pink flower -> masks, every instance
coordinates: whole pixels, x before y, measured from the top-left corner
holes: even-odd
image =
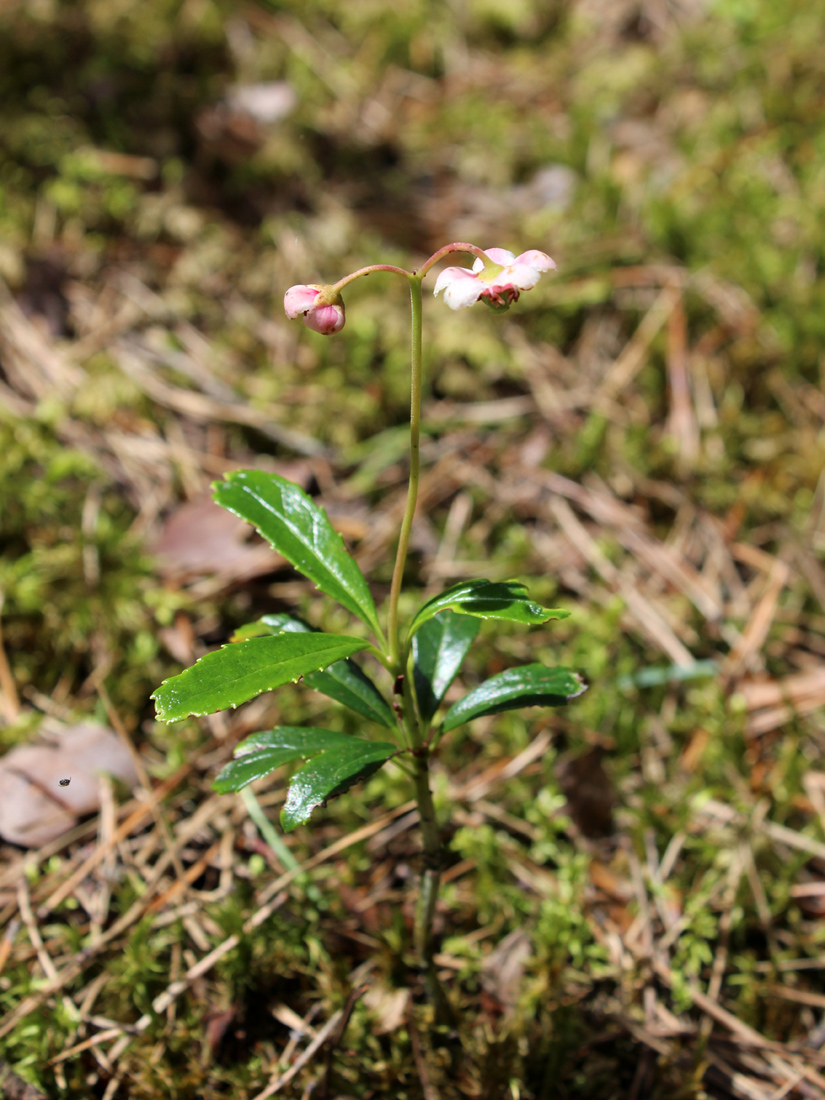
[[[323,335],[329,335],[340,331],[345,323],[345,313],[343,300],[337,292],[332,293],[329,287],[311,284],[307,285],[300,284],[288,288],[284,298],[284,308],[288,318],[294,319],[302,315],[305,323],[309,328]]]
[[[498,248],[485,249],[485,254],[489,259],[487,264],[478,256],[471,269],[450,266],[439,274],[434,291],[437,296],[443,289],[445,303],[454,310],[470,306],[481,299],[493,309],[505,310],[518,299],[521,291],[530,289],[538,283],[541,273],[557,268],[555,262],[546,254],[537,250],[529,250],[516,257],[509,251]]]

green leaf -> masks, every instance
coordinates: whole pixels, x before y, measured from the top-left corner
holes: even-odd
[[[529,599],[526,587],[522,584],[514,581],[498,582],[479,579],[459,583],[425,603],[419,610],[410,628],[410,635],[414,634],[422,624],[443,610],[450,609],[461,614],[487,619],[505,620],[530,625],[567,617],[571,613],[565,610],[545,608]]]
[[[300,487],[278,475],[255,470],[246,470],[229,474],[224,482],[212,485],[214,498],[218,504],[255,526],[265,539],[298,570],[314,582],[319,589],[336,600],[371,627],[377,636],[382,637],[375,606],[366,581],[357,564],[347,551],[342,538],[333,528],[325,512]]]
[[[259,637],[268,636],[282,631],[274,630],[267,624],[266,620],[276,616],[264,616],[263,618],[249,623],[244,624],[236,629],[233,633],[230,639],[231,643],[236,643]]]
[[[240,705],[263,692],[297,680],[367,647],[368,642],[345,636],[314,633],[306,635],[282,634],[230,644],[201,658],[197,663],[180,674],[165,680],[153,694],[158,718],[165,721],[176,721],[190,715],[201,715]]]
[[[413,639],[412,646],[415,690],[421,715],[426,722],[432,719],[447,689],[451,684],[480,628],[480,624],[476,618],[457,614],[450,610],[445,610],[423,623]]]
[[[345,791],[355,783],[370,776],[398,751],[394,744],[367,741],[330,730],[292,727],[280,727],[253,734],[238,745],[235,751],[235,759],[225,766],[213,784],[215,790],[222,793],[239,790],[283,764],[296,759],[313,758],[296,772],[291,781],[286,802],[281,814],[282,825],[287,832],[307,820],[316,806]]]
[[[397,723],[392,709],[373,682],[353,660],[336,661],[324,670],[306,675],[303,680],[307,685],[350,708],[361,716],[393,730],[397,729]],[[265,615],[260,621],[242,626],[233,636],[233,641],[266,633],[276,634],[284,632],[312,633],[312,628],[300,620],[285,614]]]
[[[371,776],[393,755],[398,751],[397,747],[388,743],[372,742],[351,738],[351,743],[345,747],[330,749],[317,756],[298,770],[292,778],[286,801],[280,816],[282,826],[287,831],[308,820],[316,806],[344,792],[354,784]]]
[[[525,706],[562,706],[588,689],[580,674],[564,668],[548,668],[540,664],[532,664],[507,670],[491,678],[469,693],[450,708],[445,716],[442,726],[443,731],[447,732],[475,718]]]
[[[354,738],[339,732],[323,729],[281,726],[271,730],[256,732],[239,743],[234,750],[234,759],[223,768],[213,784],[213,789],[221,793],[238,791],[250,783],[265,776],[278,767],[293,760],[306,758],[330,748],[348,745]]]

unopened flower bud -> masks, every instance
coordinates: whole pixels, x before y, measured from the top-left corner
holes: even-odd
[[[330,335],[341,330],[345,323],[345,312],[343,300],[339,294],[327,286],[299,284],[288,289],[284,298],[284,307],[287,315],[291,320],[303,315],[305,324],[311,329],[323,335]]]

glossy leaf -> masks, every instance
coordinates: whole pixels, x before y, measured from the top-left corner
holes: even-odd
[[[426,722],[432,719],[447,689],[455,677],[480,627],[479,620],[470,616],[457,614],[447,609],[424,622],[413,638],[412,647],[415,689],[421,716]]]
[[[397,723],[392,709],[373,682],[353,660],[336,661],[324,670],[306,675],[303,680],[307,685],[350,708],[361,716],[393,730],[397,729]],[[286,632],[301,633],[312,633],[312,628],[300,620],[285,614],[270,614],[254,623],[247,624],[236,631],[232,641],[256,636]]]
[[[571,613],[561,609],[547,609],[531,600],[524,585],[516,581],[495,582],[479,579],[458,583],[425,603],[419,610],[410,628],[410,633],[414,634],[422,624],[443,610],[450,609],[458,613],[486,619],[505,620],[530,625],[567,617]]]
[[[336,600],[370,626],[380,636],[375,606],[366,581],[357,564],[347,551],[342,538],[333,528],[325,512],[297,485],[275,474],[254,470],[245,470],[229,474],[224,482],[214,483],[213,494],[217,503],[255,526],[267,541],[298,570],[314,582],[319,589]]]
[[[213,789],[221,793],[237,792],[250,783],[265,776],[277,767],[296,759],[304,759],[330,748],[346,746],[353,740],[349,735],[325,729],[281,726],[274,729],[254,733],[239,743],[234,750],[234,759],[223,768],[213,784]]]
[[[443,731],[447,732],[475,718],[527,706],[560,706],[579,696],[588,688],[580,674],[564,668],[548,668],[540,664],[531,664],[507,670],[489,679],[456,703],[447,711],[442,726]]]
[[[307,820],[316,806],[341,793],[360,780],[368,778],[399,750],[391,743],[371,742],[326,729],[291,727],[279,727],[253,734],[236,747],[234,760],[225,766],[213,784],[213,788],[220,793],[237,791],[282,765],[297,759],[312,758],[295,773],[290,782],[286,803],[281,813],[281,823],[287,832]]]
[[[286,802],[280,814],[282,827],[287,831],[308,820],[315,807],[333,797],[343,793],[354,784],[374,774],[398,749],[392,744],[350,738],[348,745],[330,749],[315,757],[297,771],[292,778]]]
[[[174,722],[189,715],[201,715],[237,706],[264,692],[296,680],[366,648],[368,642],[350,637],[320,633],[307,635],[281,634],[234,643],[207,654],[194,665],[180,674],[165,680],[153,694],[158,719]]]

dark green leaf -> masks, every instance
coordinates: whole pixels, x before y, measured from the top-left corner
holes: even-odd
[[[320,633],[303,635],[282,634],[231,644],[208,654],[187,670],[164,681],[151,697],[155,700],[157,717],[165,721],[175,721],[190,715],[201,715],[236,706],[264,692],[294,681],[365,648],[368,643],[351,637]]]
[[[398,749],[390,743],[370,742],[352,738],[347,746],[330,749],[315,757],[297,771],[291,781],[286,802],[281,812],[281,823],[285,831],[290,831],[300,824],[308,820],[315,807],[328,799],[345,792],[355,783],[369,777],[383,765]]]
[[[414,634],[422,624],[441,611],[448,608],[461,614],[476,616],[480,618],[504,620],[530,625],[567,617],[570,613],[566,610],[545,608],[529,599],[526,586],[516,581],[497,582],[478,579],[459,583],[425,603],[419,610],[410,628],[410,633]]]
[[[255,526],[277,551],[319,588],[368,624],[381,637],[375,606],[366,581],[357,564],[347,551],[342,538],[333,528],[324,510],[296,485],[277,475],[253,469],[228,474],[226,480],[213,486],[214,497],[217,503]]]
[[[235,759],[226,765],[213,783],[213,788],[221,794],[239,790],[250,783],[265,776],[277,767],[296,759],[303,759],[333,747],[342,747],[350,744],[354,739],[345,734],[325,729],[293,727],[278,727],[271,730],[256,732],[239,743],[234,750]]]
[[[559,706],[582,694],[588,688],[579,674],[564,668],[548,668],[540,664],[532,664],[508,670],[491,678],[469,693],[450,708],[445,716],[442,729],[447,732],[475,718],[525,706]]]
[[[213,784],[214,789],[221,793],[239,790],[283,764],[296,759],[313,758],[296,772],[291,781],[286,802],[281,814],[282,826],[288,831],[307,820],[317,805],[345,791],[355,783],[370,776],[399,750],[390,743],[370,742],[331,730],[293,727],[279,727],[253,734],[237,746],[234,760],[226,765]]]
[[[397,723],[392,709],[371,680],[353,660],[336,661],[323,671],[311,673],[304,677],[304,682],[311,687],[348,707],[362,716],[393,730],[397,729]],[[265,616],[256,623],[247,624],[234,634],[233,640],[258,636],[265,633],[275,634],[284,632],[303,633],[312,632],[310,627],[302,621],[285,614],[274,614]]]
[[[391,708],[369,677],[353,662],[348,660],[336,662],[324,670],[305,676],[305,682],[314,689],[342,704],[369,720],[377,723],[391,730],[398,730],[398,724]]]
[[[432,719],[447,689],[451,684],[480,628],[480,624],[476,618],[445,610],[423,623],[413,639],[412,646],[415,688],[420,712],[423,719],[427,721]]]

